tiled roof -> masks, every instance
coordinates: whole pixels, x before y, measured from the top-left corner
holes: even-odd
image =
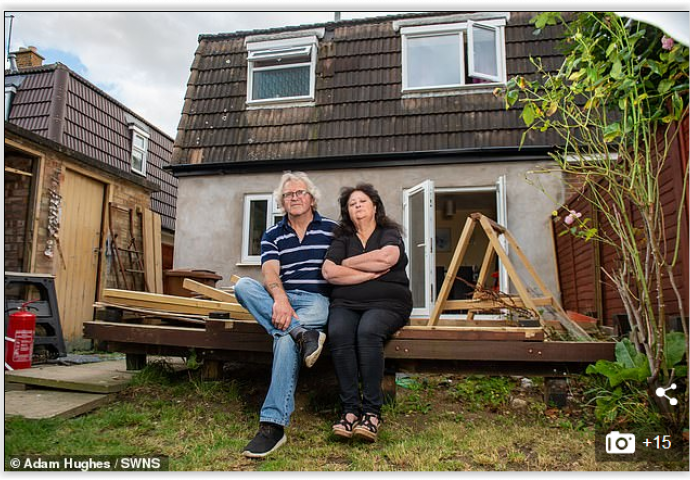
[[[193,62],[173,156],[172,164],[216,163],[308,158],[317,158],[384,153],[416,152],[487,147],[518,147],[525,129],[516,108],[505,111],[504,103],[487,89],[483,93],[467,91],[450,96],[402,96],[401,35],[392,27],[395,20],[423,15],[413,15],[321,24],[327,34],[319,40],[314,106],[247,109],[247,64],[246,37],[295,30],[297,27],[220,35],[201,35]],[[528,57],[540,55],[549,69],[556,69],[563,60],[556,51],[556,32],[549,30],[537,38],[533,35],[534,27],[528,23],[534,12],[512,12],[505,30],[507,76],[535,73]],[[554,145],[560,143],[558,137],[530,132],[525,145]],[[426,14],[437,18],[438,13]]]

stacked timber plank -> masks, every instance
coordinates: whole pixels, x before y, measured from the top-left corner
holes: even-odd
[[[119,310],[135,317],[164,319],[188,323],[205,324],[211,314],[223,314],[226,318],[234,320],[252,320],[253,318],[249,312],[237,302],[234,295],[189,279],[185,279],[184,288],[210,299],[186,297],[155,293],[116,289],[105,289],[102,296],[102,301],[96,303],[95,307]]]

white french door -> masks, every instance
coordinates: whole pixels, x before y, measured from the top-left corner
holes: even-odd
[[[496,199],[497,215],[496,222],[503,227],[508,228],[507,221],[506,181],[505,175],[501,175],[496,182]],[[509,279],[507,271],[499,258],[499,285],[502,291],[506,293],[510,293],[509,283]],[[508,254],[508,244],[504,236],[500,236],[499,239],[504,250]]]
[[[403,224],[405,232],[405,242],[408,258],[408,273],[413,300],[413,307],[412,316],[426,316],[430,315],[436,292],[435,283],[435,226],[434,181],[427,180],[403,192]]]
[[[468,194],[495,191],[496,211],[496,222],[507,228],[506,176],[499,176],[494,186],[454,188],[441,188],[437,191],[432,180],[428,180],[403,191],[403,224],[405,232],[405,242],[408,259],[408,272],[413,301],[412,317],[429,317],[436,300],[436,224],[435,197],[436,193],[449,193]],[[499,284],[502,291],[509,292],[508,277],[507,272],[499,258]],[[502,235],[500,240],[507,252],[507,243]],[[456,245],[451,245],[453,251]]]

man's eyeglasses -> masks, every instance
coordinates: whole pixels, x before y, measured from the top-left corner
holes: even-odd
[[[295,190],[297,191],[283,193],[282,196],[283,200],[286,200],[294,198],[292,197],[300,198],[304,196],[309,193],[307,190]]]

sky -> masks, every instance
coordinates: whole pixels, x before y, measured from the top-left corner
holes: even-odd
[[[62,62],[174,139],[182,108],[186,86],[200,34],[214,34],[333,21],[335,8],[342,9],[341,20],[400,13],[390,8],[417,12],[422,5],[430,10],[459,10],[460,1],[428,2],[376,2],[359,0],[349,5],[350,9],[366,10],[366,6],[381,7],[379,11],[348,11],[348,6],[341,4],[329,11],[293,11],[315,4],[328,8],[328,2],[303,4],[293,1],[268,3],[264,0],[256,0],[250,4],[259,11],[211,11],[232,8],[232,1],[184,3],[180,0],[170,0],[166,2],[125,0],[111,3],[107,0],[89,4],[76,1],[43,2],[34,0],[8,0],[5,4],[5,56],[8,48],[9,24],[8,15],[13,15],[10,50],[15,51],[22,47],[34,46],[45,59],[44,64]],[[510,5],[501,5],[489,0],[482,0],[482,6],[488,10],[510,11]],[[688,9],[667,1],[654,6],[671,10]],[[635,1],[626,1],[625,10],[635,9]],[[522,7],[539,9],[539,5],[526,4]],[[85,11],[97,4],[100,11]],[[684,25],[688,26],[688,16],[685,12]],[[551,2],[548,7],[558,7]]]
[[[15,51],[22,47],[35,46],[39,54],[45,57],[44,65],[60,61],[173,138],[180,118],[186,87],[200,34],[212,34],[295,25],[318,23],[334,20],[334,12],[83,12],[45,12],[5,11],[5,16],[14,14],[10,50]],[[342,12],[342,19],[390,14],[392,12]],[[9,32],[9,20],[5,18],[5,56]]]

